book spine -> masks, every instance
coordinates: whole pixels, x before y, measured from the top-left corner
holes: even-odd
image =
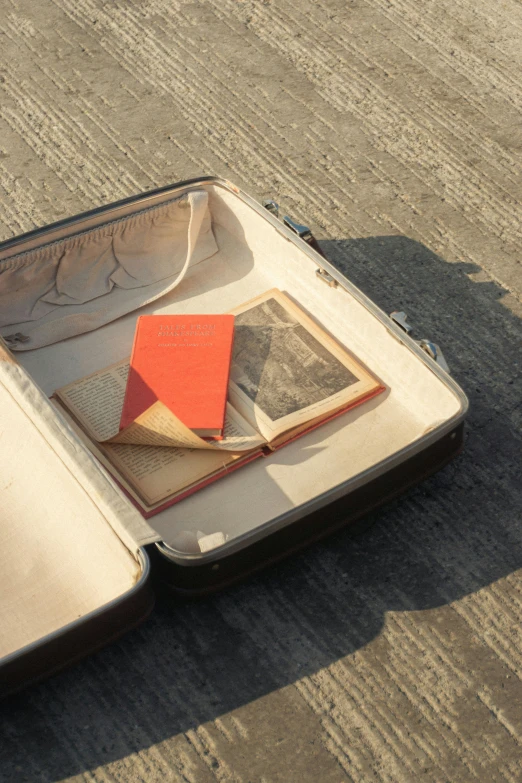
[[[276,451],[297,440],[303,436],[313,431],[327,423],[333,420],[386,391],[386,386],[379,386],[363,398],[354,402],[338,411],[337,411],[307,428],[307,429],[284,441],[272,449],[268,443],[263,449],[263,456],[269,456]]]
[[[127,421],[126,413],[128,404],[129,384],[127,381],[125,392],[119,428],[120,431],[130,424],[133,422],[131,421]],[[135,328],[132,348],[129,367],[129,373],[131,372],[134,361],[134,357],[137,344],[140,328],[141,315],[137,319]]]

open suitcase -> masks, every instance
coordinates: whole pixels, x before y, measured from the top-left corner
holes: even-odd
[[[100,647],[145,618],[154,603],[150,577],[177,596],[197,596],[222,587],[356,519],[441,467],[461,449],[467,397],[438,362],[438,347],[411,339],[401,313],[390,319],[323,258],[307,228],[278,219],[274,202],[261,206],[226,180],[209,177],[194,179],[122,201],[31,232],[0,245],[0,412],[2,447],[0,455],[2,498],[0,692],[7,693],[50,673]],[[376,369],[388,390],[360,413],[357,408],[327,423],[267,458],[256,461],[145,521],[48,401],[55,389],[121,359],[129,352],[138,308],[140,313],[223,312],[275,286],[284,291],[368,366]],[[225,533],[226,543],[203,554],[178,551],[172,543],[178,530]]]

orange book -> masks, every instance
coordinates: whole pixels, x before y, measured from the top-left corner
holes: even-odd
[[[223,434],[225,411],[234,333],[234,315],[189,314],[185,315],[155,315],[138,317],[120,425],[120,430],[132,423],[137,417],[158,401],[162,402],[189,428],[201,437],[220,439]]]

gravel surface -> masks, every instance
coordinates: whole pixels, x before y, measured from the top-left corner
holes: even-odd
[[[258,198],[274,196],[297,220],[311,224],[334,263],[387,311],[405,309],[418,334],[440,342],[455,376],[471,400],[465,453],[448,467],[373,516],[374,528],[356,538],[347,530],[215,598],[180,608],[160,602],[147,623],[81,664],[8,700],[1,708],[0,781],[182,781],[186,783],[382,783],[522,781],[522,617],[521,336],[520,197],[522,6],[518,0],[113,0],[0,0],[0,235],[2,239],[112,200],[200,174],[222,174]]]

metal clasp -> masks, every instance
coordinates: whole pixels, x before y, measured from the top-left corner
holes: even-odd
[[[337,287],[339,282],[329,274],[325,269],[321,268],[316,268],[316,275],[319,279],[330,287]]]
[[[271,199],[267,199],[262,202],[263,207],[273,214],[277,217],[279,217],[279,205],[275,200]]]
[[[282,220],[284,224],[294,232],[308,244],[312,246],[317,251],[318,247],[314,241],[314,238],[311,230],[308,226],[298,223],[288,216],[284,216]],[[324,268],[316,268],[316,277],[331,287],[338,287],[338,282]],[[277,217],[279,216],[279,205],[272,199],[262,201],[263,205],[266,209]],[[322,254],[320,250],[318,251]]]
[[[403,311],[394,311],[390,314],[390,318],[408,334],[409,334],[413,331],[413,327],[410,326],[407,322],[407,314]]]
[[[286,226],[292,230],[301,238],[308,242],[312,239],[312,234],[311,229],[307,226],[296,222],[289,216],[283,216],[282,221]],[[267,199],[262,202],[263,207],[276,216],[279,217],[279,205],[274,199]]]
[[[311,230],[308,226],[298,223],[288,216],[283,216],[283,223],[292,230],[302,239],[307,242],[309,242],[313,239]]]
[[[440,348],[436,343],[426,339],[417,340],[419,346],[446,372],[449,373],[450,369]]]
[[[442,351],[438,345],[432,341],[424,338],[415,341],[423,351],[429,355],[445,372],[449,373],[450,370]],[[390,317],[406,334],[411,335],[413,328],[407,321],[407,314],[403,311],[394,311],[390,315]]]

